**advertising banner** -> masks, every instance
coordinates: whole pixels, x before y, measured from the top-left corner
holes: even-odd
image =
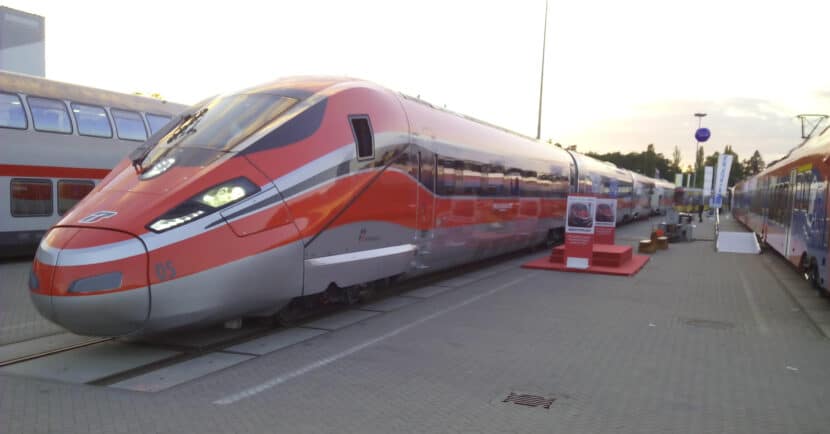
[[[678,187],[682,187],[683,185],[683,175],[682,173],[679,173],[675,174],[675,186]]]
[[[712,195],[713,168],[712,166],[704,166],[704,175],[703,192],[702,194],[704,198]]]
[[[713,194],[712,207],[718,208],[722,207],[723,197],[725,196],[733,158],[732,154],[720,154],[716,170],[715,184]]]
[[[596,198],[587,196],[576,196],[570,195],[567,200],[566,219],[566,235],[565,246],[566,268],[589,269],[593,249],[594,227],[595,220]]]
[[[615,244],[615,238],[616,214],[617,199],[608,199],[596,198],[596,209],[594,221],[595,228],[594,241],[597,244]]]

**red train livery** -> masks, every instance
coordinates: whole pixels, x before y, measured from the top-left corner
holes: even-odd
[[[580,169],[576,157],[563,150],[362,81],[324,78],[286,79],[217,98],[191,108],[152,137],[110,173],[93,191],[47,233],[39,246],[30,279],[31,296],[42,315],[78,334],[119,335],[152,332],[186,325],[275,313],[295,297],[396,277],[410,277],[561,238],[567,193],[575,189],[613,197],[625,189],[631,219],[659,211],[664,202],[641,197],[655,194],[654,187],[634,188],[643,182],[628,174],[629,183],[621,189],[614,183],[591,182],[591,171]]]

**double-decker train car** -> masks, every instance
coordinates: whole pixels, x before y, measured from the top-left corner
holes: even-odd
[[[82,198],[127,154],[186,107],[149,98],[122,94],[7,72],[0,72],[0,189],[0,257],[33,253],[46,230],[65,214]]]
[[[145,333],[199,323],[274,314],[296,297],[339,292],[357,285],[422,274],[562,238],[566,197],[572,191],[605,192],[593,183],[607,187],[626,199],[629,219],[634,216],[630,173],[400,94],[361,80],[324,78],[297,78],[282,80],[215,98],[191,108],[182,116],[152,136],[47,233],[40,244],[30,277],[31,299],[43,315],[75,333],[94,335],[116,335]]]
[[[783,159],[754,176],[738,183],[733,189],[732,210],[736,218],[758,235],[763,242],[783,256],[810,280],[816,288],[823,292],[827,292],[828,254],[827,211],[828,156],[830,152],[830,126],[824,121],[815,134],[792,151]]]

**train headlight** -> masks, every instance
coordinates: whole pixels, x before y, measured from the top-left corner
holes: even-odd
[[[174,157],[170,157],[162,160],[156,163],[147,171],[140,175],[140,179],[144,180],[152,178],[157,176],[165,172],[174,165],[176,161]]]
[[[146,227],[151,230],[158,233],[174,228],[207,215],[256,193],[260,189],[246,178],[241,177],[221,183],[196,195],[160,216]]]

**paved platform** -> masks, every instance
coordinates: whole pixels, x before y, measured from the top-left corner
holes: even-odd
[[[555,273],[518,268],[521,263],[549,254],[548,250],[520,256],[398,295],[390,300],[350,310],[303,332],[292,331],[280,338],[259,338],[233,356],[210,354],[174,368],[105,386],[75,384],[0,373],[0,432],[147,433],[290,432],[317,433],[461,432],[584,433],[822,433],[830,428],[830,342],[802,306],[807,285],[777,254],[745,255],[715,252],[711,240],[672,244],[669,250],[656,253],[638,275],[624,278],[589,274]],[[620,228],[617,241],[637,245],[659,218]],[[695,231],[699,239],[712,236],[706,221]]]

